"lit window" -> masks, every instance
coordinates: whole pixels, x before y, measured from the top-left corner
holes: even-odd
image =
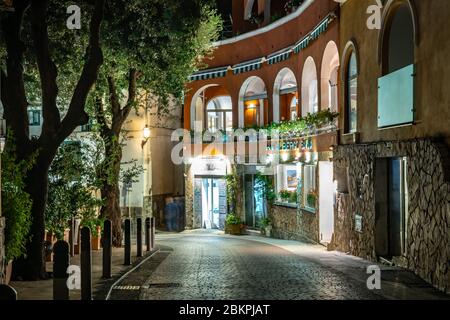
[[[208,103],[207,108],[207,128],[211,131],[225,130],[228,131],[232,130],[232,109],[231,98],[228,96],[221,96],[213,99]]]
[[[299,182],[301,178],[301,167],[296,165],[278,165],[277,168],[276,188],[277,196],[277,201],[281,203],[286,203],[293,204],[297,205],[298,201],[298,196],[297,190]]]
[[[304,168],[303,191],[303,206],[308,209],[315,210],[317,201],[316,177],[316,165],[305,165]]]
[[[39,126],[41,122],[40,120],[41,114],[40,110],[29,110],[28,113],[29,125],[32,126]]]
[[[357,131],[357,77],[358,79],[356,56],[353,51],[348,63],[346,87],[347,91],[346,111],[346,133],[353,133]]]

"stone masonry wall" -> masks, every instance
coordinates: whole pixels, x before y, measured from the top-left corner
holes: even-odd
[[[366,145],[355,145],[339,146],[335,149],[334,160],[335,172],[344,169],[348,169],[348,194],[338,194],[335,218],[335,230],[333,245],[336,249],[374,261],[377,259],[375,248],[375,212],[374,171],[376,158],[401,157],[407,157],[407,171],[406,175],[408,192],[408,205],[406,235],[406,256],[401,259],[393,260],[396,264],[411,270],[428,282],[443,291],[450,293],[450,191],[448,147],[439,142],[428,139],[406,141],[383,142]],[[356,212],[363,217],[363,228],[362,233],[356,232],[354,219]]]
[[[287,240],[296,240],[308,242],[318,242],[319,227],[318,224],[317,212],[313,213],[304,211],[298,208],[294,208],[278,205],[271,205],[269,208],[269,217],[272,222],[272,237]]]
[[[189,165],[185,165],[185,174],[186,172],[185,181],[185,211],[186,217],[185,219],[186,223],[185,228],[189,230],[194,228],[193,215],[193,208],[194,192],[193,187],[194,189],[194,184],[193,177],[191,173],[191,169]]]
[[[0,217],[0,284],[3,283],[4,279],[4,271],[5,263],[4,259],[5,255],[4,242],[4,233],[5,219],[2,217]]]

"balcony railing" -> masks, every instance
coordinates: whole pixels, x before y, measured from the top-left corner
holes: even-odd
[[[394,72],[393,72],[378,79],[378,127],[381,128],[396,126],[413,123],[415,110],[414,103],[414,91],[415,65],[413,64]]]

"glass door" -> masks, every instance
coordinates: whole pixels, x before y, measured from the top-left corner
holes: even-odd
[[[245,177],[245,215],[246,219],[245,222],[248,227],[253,228],[260,228],[261,224],[261,220],[266,216],[267,209],[266,208],[266,200],[264,196],[264,189],[256,187],[255,182],[255,176],[248,173]]]

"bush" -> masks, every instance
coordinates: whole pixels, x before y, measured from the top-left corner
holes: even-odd
[[[25,190],[25,185],[24,181],[27,173],[34,163],[34,159],[17,161],[14,148],[9,147],[2,155],[2,184],[1,188],[2,198],[2,212],[6,220],[5,235],[5,245],[6,261],[17,259],[25,255],[26,251],[25,247],[30,229],[32,220],[31,216],[32,202],[30,195]],[[12,145],[11,137],[8,135],[8,146]]]
[[[231,225],[237,225],[241,224],[241,219],[233,214],[228,214],[226,218],[226,224]]]

